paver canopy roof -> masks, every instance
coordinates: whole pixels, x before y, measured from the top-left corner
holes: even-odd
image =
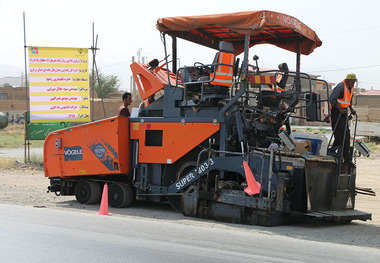
[[[217,49],[220,41],[227,41],[233,43],[236,56],[244,51],[244,39],[245,35],[250,35],[250,47],[257,44],[272,44],[284,49],[297,53],[297,39],[301,39],[300,48],[301,54],[307,55],[313,52],[314,49],[322,45],[321,41],[314,31],[297,19],[291,16],[281,13],[264,10],[262,11],[252,11],[233,13],[195,16],[168,17],[158,19],[156,27],[161,32],[212,48]]]

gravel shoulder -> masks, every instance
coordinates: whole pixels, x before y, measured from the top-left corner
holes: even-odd
[[[358,195],[356,198],[356,209],[372,213],[372,221],[363,222],[361,221],[354,221],[349,224],[324,224],[320,225],[308,224],[298,224],[286,226],[269,227],[240,225],[186,217],[176,212],[167,204],[159,204],[143,202],[136,202],[132,207],[123,209],[117,209],[110,207],[109,211],[115,216],[121,217],[148,218],[152,220],[169,221],[175,221],[179,224],[188,224],[214,228],[232,229],[236,231],[240,231],[256,233],[258,232],[273,235],[281,235],[301,239],[370,247],[380,249],[380,159],[375,156],[369,159],[363,158],[358,158],[357,186],[372,188],[377,194],[377,196]],[[77,203],[74,196],[57,196],[53,193],[47,193],[48,179],[44,177],[44,173],[42,169],[37,169],[20,163],[17,168],[11,169],[0,169],[0,203],[7,204],[35,207],[37,209],[53,209],[78,211],[86,213],[95,213],[99,211],[99,205],[84,205]]]

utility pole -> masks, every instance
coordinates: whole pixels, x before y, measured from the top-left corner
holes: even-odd
[[[140,97],[138,91],[136,87],[136,81],[132,75],[131,77],[131,84],[130,88],[133,100],[137,101],[138,99],[139,101]],[[136,53],[137,55],[137,62],[145,64],[147,59],[147,57],[142,56],[142,48],[138,48]],[[132,56],[132,63],[136,62],[135,61],[135,56]]]
[[[131,91],[133,100],[137,100],[137,99],[138,95],[137,97],[136,87],[136,83],[134,79],[133,74],[131,77]],[[132,57],[132,63],[136,62],[135,61],[135,57],[133,55]],[[138,52],[138,57],[139,55],[139,50]]]
[[[141,52],[142,48],[138,48],[137,53],[138,58],[137,62],[140,63],[141,63],[141,59],[140,61],[141,57]]]

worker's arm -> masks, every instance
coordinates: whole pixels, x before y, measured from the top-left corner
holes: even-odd
[[[343,83],[339,83],[333,90],[331,94],[329,100],[330,98],[330,103],[332,106],[333,107],[337,108],[342,114],[346,113],[346,110],[344,108],[340,107],[337,101],[339,99],[343,98],[344,94],[344,85]]]
[[[351,104],[349,107],[352,115],[356,115],[356,110],[354,109],[353,108]]]

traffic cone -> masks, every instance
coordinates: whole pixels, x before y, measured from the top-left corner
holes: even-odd
[[[248,186],[246,187],[244,191],[249,195],[252,195],[260,193],[261,185],[260,183],[256,181],[254,176],[253,175],[251,170],[248,165],[246,161],[243,161],[244,170],[247,181]]]
[[[108,186],[106,182],[104,185],[102,197],[101,201],[100,208],[99,212],[96,214],[102,215],[106,215],[110,216],[113,214],[109,213],[108,212]]]

